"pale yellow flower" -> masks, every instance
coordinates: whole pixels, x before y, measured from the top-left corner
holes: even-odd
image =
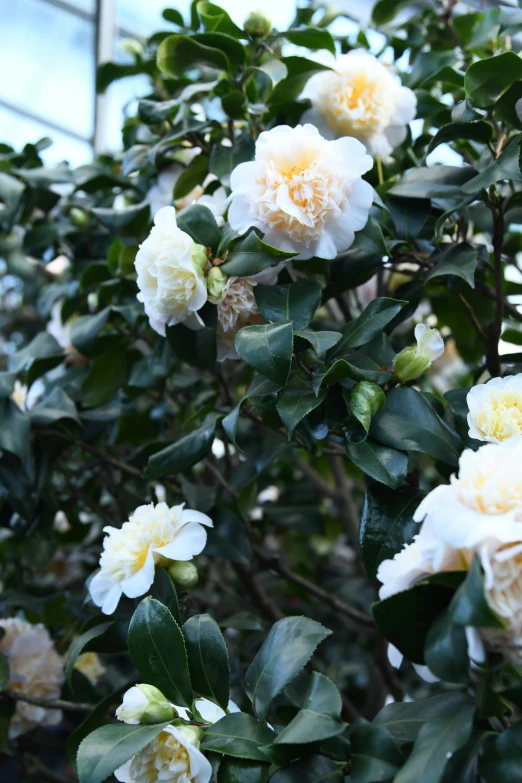
[[[105,674],[106,670],[99,657],[95,652],[84,652],[77,657],[74,668],[81,672],[94,686],[99,678]]]
[[[485,383],[473,387],[467,395],[469,436],[478,440],[494,443],[499,443],[507,438],[518,437],[522,434],[522,374],[514,376],[509,376],[505,378],[494,378]]]

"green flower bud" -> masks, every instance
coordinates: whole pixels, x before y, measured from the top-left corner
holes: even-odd
[[[394,366],[395,375],[399,381],[406,382],[419,377],[431,366],[431,360],[429,356],[418,351],[417,347],[411,346],[404,349],[395,357]]]
[[[216,304],[222,299],[224,290],[225,289],[228,277],[224,272],[222,272],[218,266],[214,266],[209,272],[207,279],[207,287],[209,300]]]
[[[123,51],[128,54],[139,57],[143,54],[144,48],[143,44],[140,41],[133,38],[126,38],[121,41],[120,45]]]
[[[69,219],[73,225],[79,228],[85,228],[88,224],[89,221],[87,213],[83,210],[76,207],[72,207],[69,212]]]
[[[195,566],[192,562],[182,561],[174,561],[169,568],[168,572],[172,580],[177,583],[186,588],[194,587],[198,581],[198,572]]]
[[[127,691],[124,696],[123,702],[115,712],[118,719],[132,725],[141,724],[153,724],[171,720],[178,716],[177,711],[173,708],[159,689],[149,684],[138,684]]]
[[[265,37],[269,35],[272,30],[272,21],[260,10],[254,11],[249,14],[244,23],[244,29],[247,34],[253,37]]]
[[[198,749],[200,745],[202,739],[204,735],[204,731],[200,728],[196,726],[188,725],[183,725],[176,728],[186,742],[191,745]]]
[[[201,245],[194,243],[192,247],[191,254],[191,258],[194,265],[201,275],[203,274],[203,271],[208,261],[205,247]]]

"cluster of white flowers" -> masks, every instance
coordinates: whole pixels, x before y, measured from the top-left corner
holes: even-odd
[[[195,725],[168,725],[156,738],[115,772],[116,779],[124,783],[151,783],[158,780],[164,780],[170,783],[209,783],[212,776],[212,768],[208,760],[199,749],[203,731]],[[188,721],[190,716],[186,708],[170,704],[158,689],[149,685],[138,685],[125,692],[122,705],[116,710],[116,717],[129,724],[148,723],[156,723],[176,717]],[[213,724],[225,716],[225,711],[217,705],[206,699],[198,698],[193,706],[204,723]],[[236,704],[230,700],[227,708],[229,713],[240,711]]]
[[[213,527],[212,521],[207,515],[194,510],[184,509],[184,504],[170,508],[165,502],[139,506],[120,529],[109,526],[103,529],[107,534],[100,560],[100,569],[91,580],[89,589],[92,600],[106,614],[113,614],[123,594],[130,598],[135,598],[145,594],[153,583],[155,564],[170,561],[188,561],[204,549],[207,537],[205,526]]]
[[[467,570],[475,556],[479,557],[484,573],[485,596],[490,608],[504,622],[504,628],[479,629],[481,638],[490,648],[502,651],[516,664],[522,664],[522,470],[522,437],[510,437],[498,444],[488,444],[475,451],[467,448],[460,457],[458,477],[452,476],[449,484],[438,486],[425,497],[414,514],[414,520],[423,524],[414,540],[392,559],[381,562],[377,577],[382,583],[379,596],[383,599],[409,588],[429,575],[443,571]],[[477,395],[473,389],[469,396],[474,399]],[[492,391],[499,388],[498,384],[493,384]],[[505,431],[500,424],[499,432]]]
[[[163,170],[147,196],[153,210],[155,226],[137,253],[135,264],[138,278],[139,300],[143,302],[152,327],[163,336],[166,326],[182,323],[193,329],[203,326],[198,312],[208,300],[218,305],[218,359],[238,357],[233,346],[236,333],[242,326],[263,322],[255,303],[251,279],[233,277],[226,282],[219,280],[222,295],[215,301],[216,277],[203,249],[176,226],[176,211],[194,203],[207,206],[221,226],[227,211],[230,227],[242,236],[255,227],[263,233],[264,241],[275,248],[296,254],[296,259],[308,259],[315,256],[331,261],[351,246],[357,232],[365,227],[373,199],[373,188],[361,178],[374,165],[370,154],[386,157],[404,140],[408,123],[415,117],[416,98],[377,58],[360,50],[328,60],[329,69],[312,76],[303,95],[311,100],[313,108],[302,117],[305,124],[296,127],[278,126],[261,133],[256,142],[254,161],[238,164],[230,176],[230,196],[222,185],[210,195],[206,191],[213,175],[173,204],[173,188],[184,167],[177,163]],[[186,150],[187,162],[198,154],[198,150]]]
[[[42,624],[35,625],[18,618],[0,619],[0,651],[7,659],[9,666],[9,679],[6,687],[14,693],[36,699],[51,700],[59,698],[65,678],[63,661],[54,648],[53,643],[46,628]],[[55,725],[61,721],[62,715],[61,711],[37,706],[24,701],[17,701],[15,711],[9,725],[9,737],[14,738],[40,725]]]

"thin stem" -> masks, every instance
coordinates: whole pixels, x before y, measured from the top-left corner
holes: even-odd
[[[384,181],[381,157],[377,155],[375,159],[376,161],[378,177],[378,182],[379,186],[383,185]]]
[[[499,353],[499,342],[502,330],[502,325],[504,313],[502,250],[504,235],[504,218],[501,198],[500,200],[492,187],[490,193],[490,207],[493,217],[493,252],[495,272],[495,291],[496,311],[495,318],[488,330],[488,347],[486,359],[487,367],[492,377],[500,376],[501,364]]]
[[[51,435],[69,443],[95,456],[100,460],[111,465],[121,471],[138,478],[142,478],[142,471],[115,458],[93,445],[82,441],[77,440],[57,430],[43,430],[42,433]]]
[[[462,304],[472,324],[480,338],[483,343],[488,347],[488,339],[481,326],[473,309],[469,303],[459,291],[458,297]]]
[[[6,689],[1,693],[16,701],[26,702],[30,704],[48,709],[54,709],[67,711],[90,712],[94,709],[95,705],[92,704],[79,702],[77,703],[59,699],[51,700],[42,699],[22,694]]]

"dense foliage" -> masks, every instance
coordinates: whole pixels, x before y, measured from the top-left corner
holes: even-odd
[[[522,333],[521,216],[522,60],[515,50],[522,27],[522,10],[504,7],[464,11],[454,3],[377,1],[370,30],[359,29],[331,8],[300,7],[290,31],[276,31],[261,13],[251,16],[241,30],[217,4],[195,0],[189,21],[173,8],[164,10],[165,30],[129,46],[134,62],[101,66],[97,88],[143,72],[150,77],[150,92],[123,124],[123,151],[78,168],[42,166],[47,139],[18,151],[0,144],[0,612],[0,778],[98,783],[114,775],[126,782],[306,783],[336,778],[354,783],[517,783],[522,780],[522,531]]]

